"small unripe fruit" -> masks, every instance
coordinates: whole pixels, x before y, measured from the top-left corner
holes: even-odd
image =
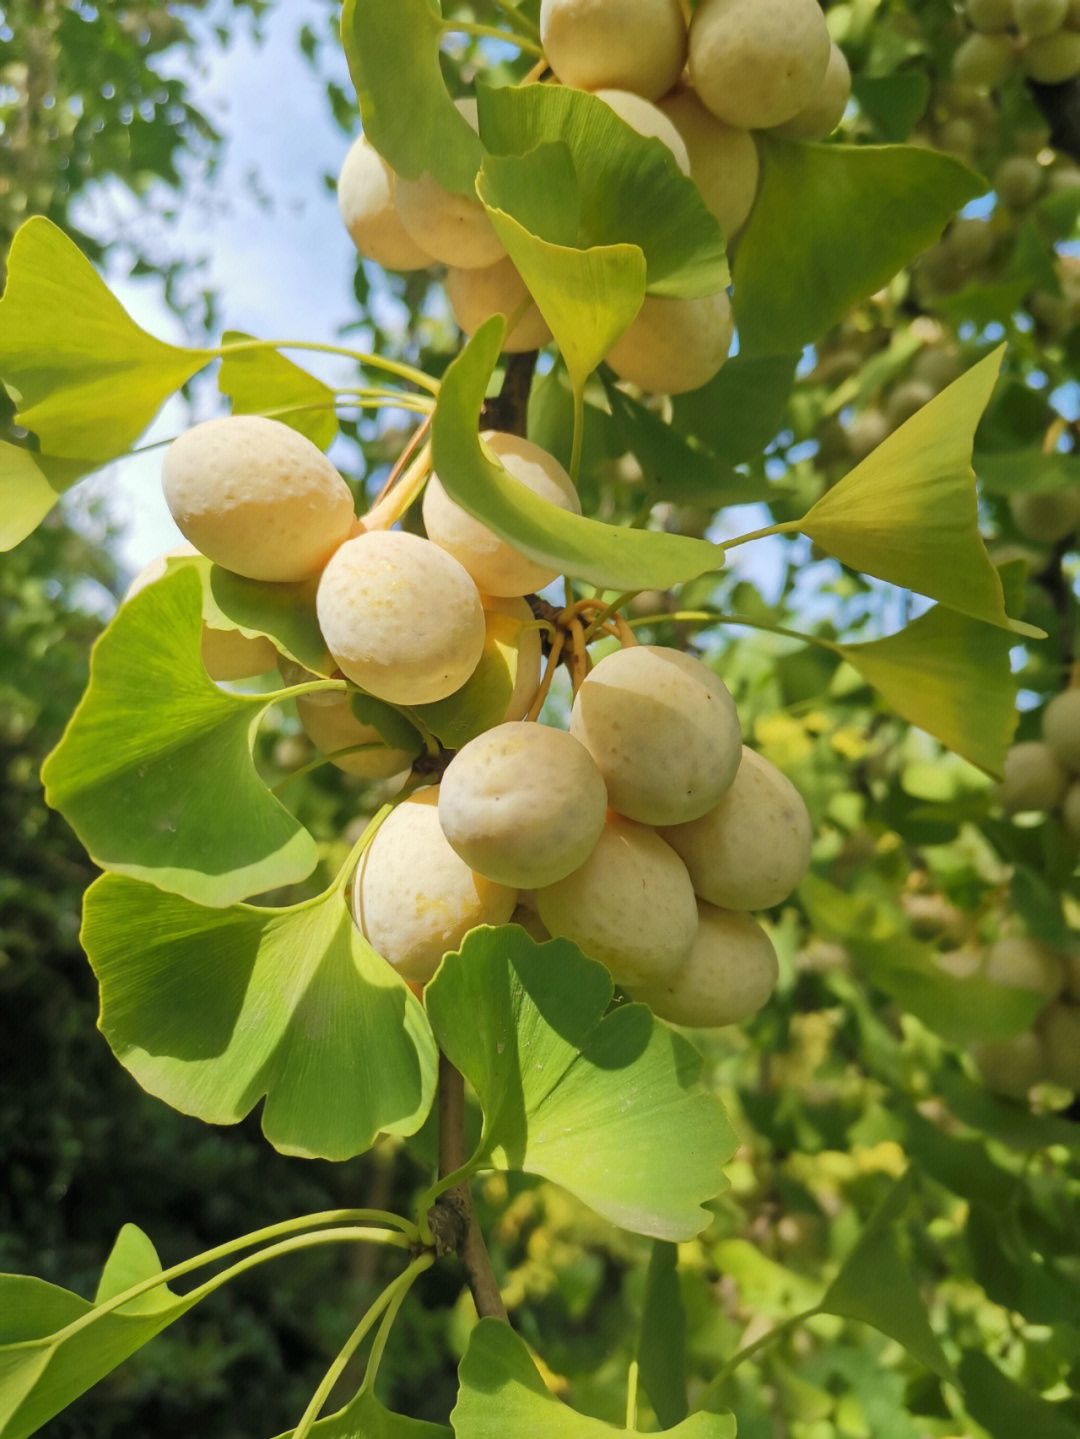
[[[1043,738],[1061,764],[1070,771],[1080,775],[1080,688],[1070,688],[1054,696],[1045,707],[1042,718],[1042,732]]]
[[[412,238],[403,225],[393,198],[394,175],[390,168],[366,138],[361,134],[347,153],[338,178],[337,190],[338,206],[343,222],[359,253],[387,270],[404,271],[425,268],[433,263],[431,258]]]
[[[661,829],[660,834],[684,860],[697,896],[724,909],[744,911],[768,909],[786,899],[803,878],[809,866],[812,835],[811,821],[803,799],[789,779],[760,755],[744,746],[734,781],[715,807],[697,820]]]
[[[704,0],[695,10],[689,33],[689,62],[694,87],[705,106],[727,123],[746,129],[769,128],[791,119],[813,101],[824,80],[830,52],[830,38],[818,0]]]
[[[1063,798],[1069,783],[1069,776],[1048,745],[1038,742],[1025,742],[1014,746],[1006,753],[1002,780],[996,790],[996,796],[1005,810],[1010,813],[1054,810]]]
[[[607,805],[606,788],[597,766],[583,746],[565,731],[532,722],[502,724],[470,740],[451,760],[440,785],[439,816],[443,831],[457,854],[479,874],[515,888],[535,889],[561,880],[585,862],[604,828]]]
[[[1069,6],[1069,0],[1011,0],[1014,24],[1021,33],[1032,38],[1051,37],[1065,22]]]
[[[677,650],[658,646],[636,646],[609,653],[594,667],[579,688],[571,710],[570,731],[594,756],[607,785],[609,804],[621,814],[650,825],[671,825],[698,818],[714,807],[733,782],[741,758],[741,733],[734,701],[720,679],[700,661]]]
[[[980,89],[993,89],[1000,85],[1012,69],[1014,61],[1013,41],[1008,35],[975,33],[965,37],[954,53],[952,70],[953,78],[961,84]]]
[[[1014,155],[1007,158],[998,165],[993,174],[993,188],[1003,203],[1013,208],[1022,209],[1031,204],[1041,191],[1044,179],[1044,168],[1031,156]]]
[[[668,980],[631,991],[631,998],[645,1002],[659,1018],[685,1027],[710,1028],[742,1022],[758,1011],[772,995],[780,972],[775,950],[765,931],[747,914],[731,912],[700,902],[698,933],[688,958]]]
[[[539,590],[557,578],[557,571],[538,564],[514,549],[451,499],[436,474],[431,476],[424,495],[423,516],[428,538],[459,561],[484,594],[502,597],[520,596]],[[489,451],[498,459],[512,478],[532,493],[570,513],[581,514],[580,500],[569,476],[556,459],[534,443],[508,432],[485,431],[480,438]]]
[[[607,354],[606,361],[619,377],[653,393],[679,394],[701,387],[717,373],[728,356],[734,331],[731,303],[725,291],[713,295],[689,299],[646,296],[635,319]]]
[[[548,60],[560,83],[580,89],[620,88],[652,100],[665,93],[676,83],[686,58],[687,32],[679,0],[542,0],[540,15],[541,40]]]
[[[729,239],[737,234],[749,216],[757,191],[760,167],[757,148],[749,131],[725,124],[704,107],[690,88],[680,87],[657,103],[672,122],[682,138],[689,158],[690,176],[696,184],[708,209],[713,213],[725,237]]]
[[[830,47],[829,59],[822,84],[814,98],[791,119],[776,127],[776,132],[788,138],[803,141],[817,141],[831,134],[841,121],[851,94],[852,82],[850,69],[842,50],[833,42]]]
[[[1080,525],[1080,489],[1055,489],[1042,491],[1015,491],[1009,497],[1009,509],[1018,531],[1027,538],[1043,544],[1055,544],[1075,532]]]
[[[371,531],[348,540],[337,552],[321,576],[316,598],[318,621],[328,647],[340,670],[364,691],[395,704],[421,704],[444,698],[465,684],[479,660],[485,641],[484,610],[474,581],[453,557],[429,541],[403,531]]]
[[[455,320],[465,334],[471,336],[493,314],[502,314],[510,322],[530,297],[527,287],[511,259],[507,257],[493,265],[479,269],[449,268],[445,277],[445,289]],[[503,351],[510,353],[524,352],[541,348],[551,341],[551,332],[535,303],[531,302],[504,338]]]
[[[1013,1038],[984,1042],[974,1046],[972,1052],[981,1075],[987,1087],[996,1093],[1010,1098],[1023,1099],[1034,1085],[1043,1082],[1046,1077],[1046,1062],[1041,1040],[1034,1031],[1029,1030]]]
[[[629,989],[661,981],[673,973],[689,954],[698,930],[697,906],[689,877],[678,856],[653,830],[610,812],[599,840],[584,864],[564,879],[536,891],[534,899],[541,920],[552,935],[570,939],[588,956],[605,964],[617,983]]]
[[[407,980],[425,982],[432,977],[444,954],[458,949],[469,930],[481,925],[501,925],[507,923],[516,906],[516,891],[476,875],[453,851],[438,824],[438,789],[428,789],[413,796],[395,808],[380,827],[361,860],[354,883],[354,913],[357,924],[374,949]]]
[[[967,0],[965,8],[967,19],[975,30],[993,32],[1007,29],[1013,22],[1012,0]]]
[[[1080,843],[1080,779],[1071,784],[1061,804],[1060,817],[1065,830],[1072,839]]]
[[[947,250],[957,263],[967,269],[975,268],[987,262],[992,257],[995,240],[994,230],[989,221],[976,217],[959,217],[952,225],[945,239]]]
[[[1042,1042],[1048,1079],[1074,1091],[1080,1091],[1080,1006],[1059,1002],[1054,1004],[1039,1018],[1038,1029]]]
[[[865,459],[891,433],[891,426],[883,411],[875,407],[864,411],[853,419],[845,428],[846,442],[853,457],[857,460]]]
[[[254,415],[234,415],[203,422],[171,442],[162,468],[162,485],[168,507],[181,532],[205,556],[229,571],[256,580],[294,583],[319,570],[353,529],[355,515],[352,494],[334,466],[309,439],[276,420]]]
[[[331,763],[344,772],[369,780],[389,778],[409,770],[414,756],[406,752],[386,746],[377,728],[362,723],[355,717],[347,693],[333,692],[325,695],[297,696],[296,705],[301,724],[317,750],[331,758]],[[335,759],[336,752],[357,746],[377,746]]]
[[[1023,53],[1023,67],[1029,77],[1037,82],[1045,84],[1062,84],[1080,75],[1080,34],[1070,31],[1060,31],[1051,35],[1030,41]]]
[[[934,397],[935,391],[926,380],[910,379],[899,383],[889,394],[885,408],[886,417],[893,428],[897,427],[911,417]]]
[[[976,949],[963,948],[945,952],[934,955],[935,962],[940,969],[955,978],[962,980],[971,978],[980,973],[983,963],[983,953]]]
[[[658,139],[669,149],[683,174],[690,174],[690,163],[687,148],[677,128],[665,113],[656,105],[640,96],[624,90],[600,89],[593,92],[627,124],[644,137]]]
[[[987,949],[981,971],[982,977],[994,984],[1025,990],[1044,996],[1049,1003],[1061,993],[1065,983],[1065,967],[1062,955],[1042,941],[1024,936],[1011,936],[998,940]]]

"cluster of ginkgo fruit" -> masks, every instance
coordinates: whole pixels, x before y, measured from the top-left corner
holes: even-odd
[[[973,30],[958,46],[953,61],[953,76],[960,83],[978,88],[995,89],[1017,70],[1040,84],[1062,84],[1080,74],[1080,4],[1075,0],[966,0],[965,15]]]
[[[1036,812],[1057,813],[1066,832],[1080,843],[1080,688],[1070,687],[1057,695],[1046,705],[1041,719],[1042,739],[1014,744],[1006,755],[1002,780],[996,790],[996,797],[1009,814]]]
[[[542,0],[539,24],[546,62],[556,83],[595,94],[632,128],[667,145],[680,169],[691,177],[729,242],[739,233],[753,206],[759,180],[759,159],[752,132],[768,129],[800,141],[822,138],[838,125],[850,95],[851,75],[841,50],[831,41],[818,0],[702,0],[689,20],[681,0]],[[510,351],[538,349],[552,339],[548,327],[477,197],[449,192],[426,173],[412,180],[397,175],[363,135],[347,154],[337,183],[341,215],[360,253],[390,271],[446,266],[445,287],[456,321],[470,335],[495,312],[514,319],[504,347]],[[636,317],[605,357],[615,374],[647,391],[671,394],[699,388],[720,369],[729,352],[734,327],[727,291],[698,298],[646,297]],[[476,100],[462,97],[456,106],[474,128],[478,125]]]
[[[608,967],[617,983],[672,1022],[709,1028],[747,1018],[770,996],[779,971],[772,943],[748,911],[770,908],[790,895],[809,863],[811,827],[806,807],[789,779],[744,745],[734,702],[719,678],[702,661],[676,650],[637,644],[621,624],[622,645],[590,667],[586,648],[576,646],[578,685],[567,731],[535,721],[543,702],[540,627],[528,599],[557,576],[514,549],[459,507],[432,473],[422,501],[427,537],[357,521],[349,488],[330,461],[306,438],[273,419],[234,415],[197,425],[169,446],[162,483],[173,518],[196,551],[237,576],[278,584],[311,581],[320,630],[344,686],[297,697],[301,721],[326,758],[369,779],[409,774],[414,759],[356,716],[350,698],[360,692],[415,718],[415,707],[450,698],[465,686],[490,642],[493,622],[511,626],[517,661],[513,695],[501,719],[436,764],[442,779],[403,797],[378,827],[361,857],[354,884],[354,917],[368,941],[405,979],[422,984],[474,926],[518,920],[538,938],[565,937]],[[556,460],[526,439],[488,431],[482,439],[516,482],[568,509],[579,509],[575,488]],[[234,678],[289,665],[268,639],[204,628],[203,656],[213,677]],[[157,561],[131,587],[141,587],[162,572]]]

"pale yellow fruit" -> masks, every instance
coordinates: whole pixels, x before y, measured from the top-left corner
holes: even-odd
[[[690,174],[690,163],[687,148],[678,130],[666,114],[654,103],[628,91],[613,89],[598,89],[594,93],[626,123],[644,137],[658,139],[669,149],[683,174]]]
[[[354,883],[354,914],[357,924],[374,949],[406,979],[423,983],[431,978],[444,955],[459,948],[467,933],[478,925],[505,925],[516,907],[516,891],[476,875],[452,850],[438,823],[438,788],[423,790],[397,806],[380,827],[361,860]]]
[[[976,33],[966,36],[953,54],[952,77],[962,85],[978,89],[993,89],[1000,85],[1012,69],[1015,57],[1013,40],[1008,34]]]
[[[387,270],[404,271],[425,268],[433,263],[432,258],[412,238],[406,230],[394,203],[393,190],[394,178],[392,170],[362,134],[350,148],[342,165],[337,184],[338,207],[344,224],[359,253]]]
[[[413,756],[407,752],[387,746],[375,726],[362,724],[354,715],[347,693],[333,692],[326,695],[300,696],[296,699],[297,712],[304,730],[320,753],[330,757],[333,764],[344,772],[366,779],[384,779],[401,774],[411,768]],[[379,746],[337,758],[333,757],[337,751],[350,749],[356,746]]]
[[[842,50],[833,42],[830,47],[828,63],[822,85],[812,100],[791,119],[776,127],[776,132],[787,138],[803,141],[817,141],[832,133],[841,122],[851,94],[852,80],[849,66]]]
[[[599,661],[580,686],[572,708],[569,730],[594,756],[608,788],[609,805],[620,813],[648,825],[672,825],[699,818],[714,807],[732,784],[741,758],[741,731],[734,701],[719,677],[694,657],[665,646],[635,646],[612,652]]]
[[[317,617],[330,652],[342,672],[364,691],[395,704],[421,704],[444,698],[463,686],[478,662],[484,646],[486,629],[480,594],[470,576],[453,557],[426,539],[401,531],[374,531],[358,535],[341,546],[322,574],[316,596]]]
[[[1058,1001],[1049,1007],[1039,1019],[1038,1029],[1042,1042],[1048,1079],[1073,1091],[1080,1091],[1080,1006]]]
[[[1064,959],[1061,954],[1042,941],[1026,936],[1010,936],[998,940],[987,949],[981,971],[982,977],[995,984],[1029,991],[1044,996],[1048,1002],[1056,998],[1064,988],[1066,975]]]
[[[818,0],[703,0],[694,13],[689,32],[689,62],[693,85],[705,106],[727,123],[746,129],[768,128],[787,122],[812,102],[824,81],[830,50],[830,38]]]
[[[1061,764],[1074,773],[1080,774],[1080,688],[1069,688],[1054,696],[1045,707],[1042,718],[1042,732],[1043,738]]]
[[[686,865],[698,897],[727,910],[746,911],[770,908],[788,898],[809,868],[812,833],[810,818],[802,797],[789,779],[766,759],[745,746],[734,780],[717,805],[695,821],[660,829],[661,836],[675,849]]]
[[[679,857],[653,830],[610,812],[599,840],[584,864],[564,879],[535,891],[534,903],[541,920],[552,935],[572,940],[589,957],[604,963],[617,983],[627,988],[659,982],[672,974],[689,954],[698,930],[697,907],[689,877]]]
[[[969,979],[979,974],[982,968],[983,956],[981,951],[971,948],[963,948],[934,955],[935,962],[940,969],[957,979]]]
[[[1054,810],[1064,797],[1070,778],[1048,745],[1040,742],[1024,742],[1013,746],[1007,753],[1003,768],[1003,776],[995,791],[997,799],[1008,813]]]
[[[983,1042],[973,1046],[972,1053],[983,1080],[989,1089],[1004,1096],[1019,1099],[1025,1098],[1031,1087],[1046,1079],[1046,1062],[1042,1043],[1035,1031],[1029,1030],[1013,1038]]]
[[[167,450],[161,475],[166,503],[179,529],[199,552],[229,571],[256,580],[290,582],[302,580],[319,570],[351,531],[356,517],[351,492],[334,466],[309,439],[276,420],[254,415],[234,415],[203,422],[173,441]]]
[[[690,299],[646,296],[635,319],[604,358],[621,379],[654,393],[678,394],[699,388],[717,373],[728,356],[734,329],[731,303],[726,292]]]
[[[537,591],[553,581],[559,572],[526,557],[465,511],[447,493],[438,476],[433,474],[427,485],[423,502],[423,520],[429,539],[460,562],[484,594],[502,597],[520,596]],[[528,491],[570,513],[581,514],[580,500],[569,476],[555,458],[525,438],[504,432],[486,431],[480,436],[483,443],[514,479]]]
[[[420,248],[449,267],[479,268],[491,266],[504,257],[506,252],[480,201],[474,194],[465,195],[444,189],[429,172],[425,172],[412,181],[398,175],[394,176],[394,202],[404,228]],[[460,99],[454,103],[473,129],[477,129],[477,107],[474,99]]]
[[[760,167],[756,144],[749,132],[726,124],[714,116],[688,87],[679,87],[657,103],[682,137],[689,158],[690,176],[698,186],[705,204],[715,217],[725,237],[732,238],[739,232],[750,213],[757,191]]]
[[[595,762],[582,745],[565,731],[530,722],[500,724],[469,741],[451,760],[440,785],[439,816],[443,831],[456,853],[479,874],[515,888],[535,889],[561,880],[585,862],[604,828],[607,806],[606,787]]]
[[[975,30],[992,32],[1007,29],[1012,23],[1012,0],[967,0],[965,9],[968,21]]]
[[[1052,36],[1065,22],[1069,7],[1069,0],[1012,0],[1013,20],[1018,30],[1023,34],[1034,39]]]
[[[775,988],[779,973],[777,954],[766,932],[748,915],[698,903],[698,933],[688,959],[667,980],[631,991],[631,998],[645,1002],[659,1018],[685,1027],[712,1028],[741,1022],[752,1016],[767,1002]]]
[[[1043,544],[1055,544],[1075,532],[1080,525],[1080,490],[1068,489],[1056,489],[1041,491],[1016,491],[1009,496],[1009,509],[1018,530],[1027,538]]]
[[[1075,840],[1080,842],[1080,779],[1071,784],[1061,804],[1061,821],[1068,834]]]
[[[847,445],[853,457],[859,460],[863,459],[881,444],[891,431],[890,423],[881,409],[875,407],[866,410],[852,419],[846,427],[844,432]]]
[[[935,390],[926,380],[908,379],[897,385],[890,393],[885,408],[886,417],[892,427],[898,427],[934,398]]]
[[[679,0],[542,0],[540,15],[541,39],[548,62],[562,84],[581,89],[620,88],[653,100],[666,92],[677,81],[686,57],[687,31]]]
[[[540,684],[542,663],[542,647],[541,634],[528,603],[523,598],[501,598],[482,596],[485,615],[485,649],[494,644],[515,650],[516,669],[513,687],[502,722],[521,720],[529,709]]]
[[[531,297],[524,281],[510,258],[506,258],[493,265],[478,269],[452,267],[447,270],[444,283],[447,295],[455,320],[463,332],[470,337],[493,314],[503,314],[509,323],[527,301],[528,305],[504,338],[503,350],[512,353],[534,350],[544,347],[552,338],[549,327]]]

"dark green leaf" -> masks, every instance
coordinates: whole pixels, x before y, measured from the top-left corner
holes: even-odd
[[[683,1307],[677,1268],[678,1256],[677,1245],[655,1239],[646,1279],[645,1302],[637,1353],[641,1383],[663,1429],[669,1429],[687,1418],[688,1408],[686,1386],[686,1315]]]
[[[697,390],[673,397],[673,422],[677,430],[694,437],[732,465],[756,459],[782,428],[792,387],[797,355],[752,357],[741,352],[728,359],[715,377]]]
[[[1076,1439],[1076,1424],[1061,1407],[1022,1387],[1006,1376],[982,1353],[969,1350],[962,1355],[959,1368],[965,1405],[973,1417],[996,1439]]]

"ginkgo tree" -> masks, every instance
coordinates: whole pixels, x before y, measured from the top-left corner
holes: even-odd
[[[345,0],[340,29],[372,165],[421,259],[441,252],[444,232],[470,235],[467,270],[510,261],[524,292],[509,314],[493,302],[443,373],[312,337],[260,338],[229,332],[212,348],[170,346],[135,325],[73,242],[46,218],[29,219],[14,237],[0,312],[0,374],[27,440],[0,447],[4,547],[17,546],[80,479],[130,454],[166,399],[210,366],[231,417],[261,415],[325,452],[344,412],[405,413],[415,425],[379,496],[335,531],[335,558],[287,579],[252,578],[198,551],[171,556],[123,602],[96,646],[86,693],[41,774],[46,793],[103,873],[86,894],[81,938],[101,991],[101,1030],[117,1059],[151,1095],[210,1124],[236,1124],[260,1105],[265,1140],[284,1154],[346,1161],[391,1135],[429,1162],[425,1125],[437,1125],[437,1162],[413,1213],[361,1207],[296,1217],[164,1270],[141,1229],[122,1229],[92,1301],[23,1274],[0,1277],[0,1437],[29,1436],[217,1287],[263,1262],[324,1243],[401,1249],[399,1271],[355,1325],[292,1434],[446,1434],[449,1430],[383,1408],[374,1386],[396,1317],[414,1281],[433,1266],[461,1260],[476,1308],[448,1425],[462,1439],[511,1432],[592,1435],[612,1426],[566,1406],[546,1384],[542,1357],[510,1326],[471,1198],[474,1177],[501,1172],[540,1176],[652,1248],[626,1391],[626,1430],[655,1425],[697,1439],[735,1435],[739,1368],[759,1346],[824,1316],[868,1325],[897,1344],[987,1428],[1000,1408],[1037,1433],[1067,1433],[1076,1412],[1017,1383],[978,1351],[939,1336],[912,1272],[904,1220],[920,1170],[966,1199],[1007,1189],[1018,1226],[1030,1222],[1020,1178],[984,1154],[966,1182],[943,1151],[983,1097],[972,1077],[945,1063],[938,1078],[954,1115],[921,1112],[909,1083],[910,1055],[852,990],[850,1014],[895,1085],[895,1124],[912,1157],[820,1293],[766,1336],[718,1359],[711,1382],[688,1392],[678,1249],[706,1231],[740,1141],[698,1044],[662,1016],[674,967],[645,975],[642,936],[649,910],[670,939],[681,862],[662,834],[719,806],[638,815],[605,775],[612,851],[633,849],[646,906],[615,904],[614,932],[566,923],[552,883],[504,890],[500,908],[467,923],[420,974],[376,938],[363,872],[380,839],[407,816],[452,850],[454,837],[433,830],[432,790],[460,750],[503,724],[561,719],[554,675],[564,660],[579,713],[601,656],[655,629],[662,654],[670,625],[758,627],[852,672],[894,712],[986,775],[1000,775],[1017,722],[1010,650],[1046,636],[1025,614],[1015,567],[995,567],[983,541],[972,454],[1007,354],[986,336],[969,363],[815,495],[772,488],[754,465],[784,416],[801,356],[929,249],[987,183],[957,157],[926,145],[789,138],[779,120],[753,135],[761,179],[737,239],[724,235],[688,157],[597,95],[564,83],[543,52],[544,6],[496,3],[490,23],[440,11],[430,0]],[[398,697],[367,677],[326,615],[331,567],[370,535],[419,535],[423,487],[436,486],[482,533],[558,581],[515,612],[477,599],[468,676],[429,698]],[[1047,996],[943,963],[879,906],[810,869],[797,901],[820,934],[838,933],[869,981],[945,1042],[1012,1041],[1029,1030]],[[824,634],[726,608],[720,578],[732,550],[799,535],[847,569],[932,602],[895,633],[870,639]],[[295,702],[338,707],[355,729],[318,758],[345,766],[371,752],[401,756],[392,785],[371,793],[356,842],[328,855],[259,758],[258,733],[270,709]],[[768,501],[771,523],[720,542],[657,524],[661,504],[720,508]],[[278,677],[242,685],[215,682],[205,663],[208,630],[270,642]],[[580,506],[556,503],[519,480],[490,431],[525,436],[562,461]],[[470,93],[451,93],[440,58],[450,33],[472,35],[476,74]],[[436,878],[404,858],[398,896],[437,927]],[[732,926],[709,952],[709,983],[735,990],[744,952]],[[704,673],[705,730],[730,697],[684,632],[677,654]],[[552,336],[542,362],[506,344],[532,305]],[[719,913],[685,878],[687,933],[676,968]],[[305,351],[353,361],[359,383],[336,389],[303,369]],[[363,1383],[337,1414],[323,1413],[353,1355],[370,1339]],[[612,501],[598,434],[639,473]],[[388,570],[371,604],[401,614],[406,577]],[[606,857],[581,885],[618,895],[617,861]],[[450,606],[435,586],[412,624],[418,631]],[[1041,1114],[1040,1139],[1071,1143],[1069,1121]],[[633,609],[644,591],[672,597],[659,616]],[[806,23],[821,28],[821,77],[833,42],[815,4]],[[635,699],[620,696],[602,727],[609,739]],[[744,1012],[760,1010],[777,978],[774,967]],[[1010,1129],[1007,1106],[989,1111],[992,1135]],[[467,1126],[467,1084],[479,1121]]]

